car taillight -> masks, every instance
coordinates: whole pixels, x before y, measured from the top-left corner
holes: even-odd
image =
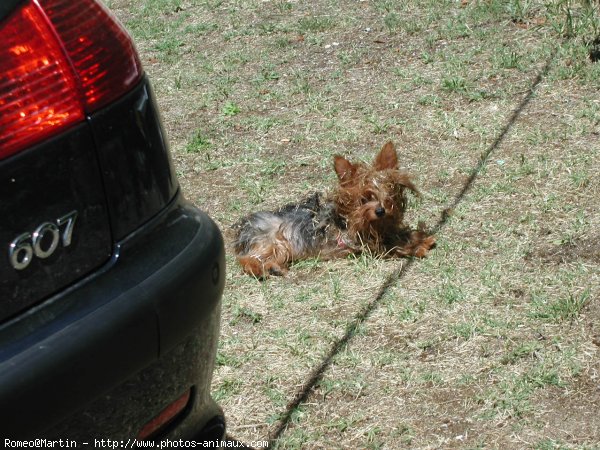
[[[130,37],[111,13],[103,6],[95,0],[38,0],[58,33],[71,60],[82,85],[86,111],[95,111],[128,91],[140,78],[142,74],[141,65]]]
[[[76,80],[70,65],[44,16],[34,4],[28,4],[11,15],[4,24],[0,25],[0,39],[3,43],[0,47],[0,159],[17,152],[23,148],[38,141],[75,122],[83,120],[84,114]]]
[[[181,414],[189,403],[190,397],[191,399],[192,390],[190,389],[181,396],[175,400],[150,421],[144,425],[135,438],[140,440],[153,439],[151,438],[163,430],[177,418],[177,416]]]
[[[30,0],[7,18],[0,26],[0,39],[3,43],[0,49],[0,160],[48,137],[77,122],[83,121],[86,113],[96,111],[129,91],[142,77],[142,68],[132,42],[128,35],[111,13],[96,0]]]

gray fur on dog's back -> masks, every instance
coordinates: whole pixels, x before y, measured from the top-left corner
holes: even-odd
[[[254,213],[238,222],[234,227],[238,233],[234,244],[236,252],[241,255],[249,254],[254,246],[266,241],[273,241],[279,238],[287,240],[293,248],[294,253],[308,255],[318,250],[326,237],[326,230],[329,224],[333,223],[334,217],[334,206],[328,203],[322,204],[320,194],[316,193],[299,204],[289,204],[276,211],[270,212],[263,211]]]

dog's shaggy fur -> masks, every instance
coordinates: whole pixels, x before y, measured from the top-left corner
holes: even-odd
[[[435,238],[427,233],[420,223],[418,230],[411,230],[403,222],[407,201],[405,192],[410,191],[419,196],[419,192],[407,174],[399,170],[397,153],[392,143],[388,141],[377,155],[372,165],[351,162],[341,156],[334,156],[334,168],[340,182],[331,196],[323,197],[319,192],[297,204],[289,204],[276,211],[254,213],[238,222],[234,227],[236,231],[234,247],[239,262],[245,272],[261,279],[269,275],[283,275],[293,261],[314,257],[325,259],[337,258],[367,250],[372,253],[386,257],[424,257],[435,244]]]

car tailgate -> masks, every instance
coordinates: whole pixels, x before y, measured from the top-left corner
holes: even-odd
[[[91,131],[85,122],[62,134],[37,146],[0,161],[0,241],[2,245],[0,263],[0,321],[8,318],[58,291],[103,264],[111,255],[112,241],[101,175]]]

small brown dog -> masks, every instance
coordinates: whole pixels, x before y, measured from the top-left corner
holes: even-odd
[[[334,156],[334,168],[339,180],[337,188],[331,196],[325,199],[318,192],[298,204],[290,204],[273,212],[257,212],[241,220],[234,226],[236,233],[234,248],[239,262],[245,272],[258,278],[264,278],[269,275],[283,275],[294,261],[314,257],[325,259],[337,258],[366,251],[386,257],[424,257],[435,244],[435,238],[427,233],[420,223],[418,230],[412,230],[402,223],[407,202],[406,191],[420,194],[408,175],[399,170],[397,153],[391,141],[384,145],[371,166],[361,163],[352,163],[340,156]]]

